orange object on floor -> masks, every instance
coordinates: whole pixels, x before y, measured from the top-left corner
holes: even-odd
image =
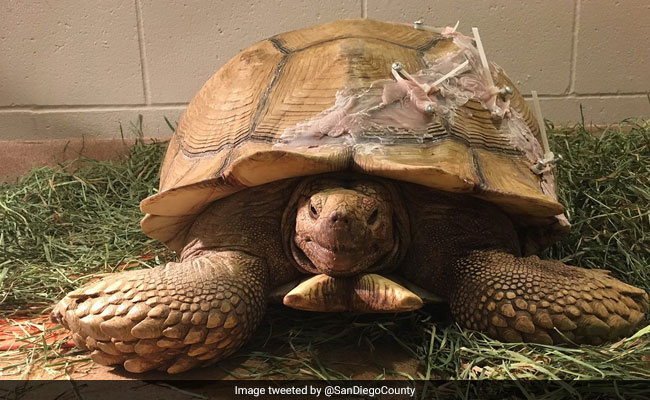
[[[48,316],[42,316],[38,317],[31,317],[0,318],[0,351],[15,350],[22,348],[32,348],[42,346],[43,334],[47,344],[51,345],[70,336],[70,332],[62,328],[53,330],[59,324],[50,321]],[[70,348],[75,346],[72,340],[70,339],[62,345],[65,348]]]
[[[42,346],[43,334],[47,344],[51,345],[63,339],[69,339],[61,346],[64,348],[71,348],[76,346],[71,338],[71,333],[63,328],[53,330],[58,324],[49,320],[49,315],[42,315],[37,317],[30,317],[18,316],[10,318],[0,318],[0,351],[15,350],[22,348],[33,348]],[[122,271],[139,265],[138,261],[120,264],[117,268],[117,271]],[[155,257],[150,254],[144,254],[138,258],[143,261],[151,260]],[[94,278],[94,280],[98,280],[102,277],[101,275]],[[70,278],[76,278],[76,276],[70,276]]]

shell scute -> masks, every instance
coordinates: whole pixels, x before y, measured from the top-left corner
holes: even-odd
[[[429,99],[442,102],[431,116],[415,113],[415,99],[393,102],[389,90],[405,90],[393,77],[391,67],[396,60],[422,84],[439,76],[464,59],[471,61],[476,54],[471,39],[459,34],[442,35],[407,25],[364,20],[346,20],[277,35],[245,50],[224,65],[203,87],[189,105],[170,143],[162,168],[159,193],[142,201],[141,208],[147,215],[141,223],[145,233],[177,251],[182,248],[188,227],[209,203],[246,188],[293,177],[348,170],[420,184],[440,190],[471,195],[495,203],[533,229],[554,229],[553,238],[566,232],[569,226],[561,215],[563,208],[556,200],[552,171],[540,176],[529,170],[541,150],[538,124],[516,88],[506,105],[511,112],[504,118],[494,118],[492,105],[470,89],[481,83],[476,65],[440,86],[440,91],[428,95]],[[493,80],[497,87],[514,86],[499,66],[492,65]]]

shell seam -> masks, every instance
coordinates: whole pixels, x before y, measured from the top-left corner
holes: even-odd
[[[290,49],[284,46],[283,42],[280,42],[281,48],[291,53],[300,52],[319,45],[345,39],[362,39],[373,40],[387,43],[395,45],[404,48],[412,50],[421,51],[425,51],[433,47],[436,43],[442,39],[442,37],[438,37],[434,38],[425,44],[420,46],[415,47],[409,46],[396,42],[385,39],[375,37],[367,36],[360,36],[340,36],[310,44],[304,47],[294,49]],[[281,39],[273,38],[274,40],[281,41]],[[279,47],[278,50],[282,51]]]
[[[474,185],[474,193],[481,193],[486,186],[486,180],[481,170],[479,161],[479,157],[476,151],[472,148],[471,153],[474,167],[479,180],[478,184]]]

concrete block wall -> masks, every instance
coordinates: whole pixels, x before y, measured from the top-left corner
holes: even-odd
[[[2,0],[0,7],[0,141],[67,139],[71,138],[102,139],[119,138],[119,123],[126,127],[143,114],[145,136],[167,138],[171,133],[162,117],[177,120],[188,102],[210,75],[237,52],[253,43],[276,33],[345,18],[367,18],[405,22],[422,18],[427,25],[453,25],[460,19],[460,31],[471,34],[471,26],[479,26],[488,58],[502,65],[523,92],[539,91],[546,118],[562,124],[580,121],[579,104],[584,106],[586,123],[614,123],[625,117],[650,116],[650,103],[646,96],[650,89],[650,45],[650,2],[643,0],[612,1],[604,0],[488,0],[484,1],[458,0],[351,0],[329,1],[301,0],[169,0],[86,0],[82,1]]]

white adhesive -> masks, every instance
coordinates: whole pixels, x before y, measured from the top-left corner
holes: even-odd
[[[538,142],[521,114],[515,110],[511,110],[511,117],[506,120],[501,126],[500,133],[507,138],[514,148],[522,151],[530,162],[536,162],[539,158],[543,156],[543,150],[539,142]]]
[[[452,39],[457,49],[427,63],[426,68],[411,74],[398,63],[392,70],[395,80],[388,79],[376,81],[366,88],[347,88],[337,92],[334,105],[308,120],[286,129],[276,147],[307,148],[331,145],[353,145],[358,154],[379,155],[385,151],[384,145],[393,143],[396,138],[403,138],[416,143],[423,143],[433,137],[426,129],[435,119],[443,119],[453,126],[454,111],[472,99],[476,99],[495,117],[501,119],[500,133],[509,141],[513,148],[522,151],[532,165],[544,157],[545,150],[536,139],[520,113],[511,109],[508,96],[501,96],[502,90],[494,86],[491,68],[495,69],[497,75],[503,72],[499,67],[487,61],[477,32],[475,32],[477,47],[472,42],[472,38],[461,34],[454,28],[447,27],[440,29],[443,37]],[[539,175],[541,190],[552,199],[557,199],[553,172],[548,168]]]
[[[439,79],[434,82],[432,86],[436,87],[448,79],[454,77],[459,74],[461,70],[462,70],[469,65],[469,61],[465,60],[464,62],[456,67]]]
[[[539,146],[520,115],[512,116],[509,101],[498,95],[499,89],[494,87],[491,78],[491,73],[484,68],[479,51],[472,43],[472,38],[461,34],[454,28],[442,28],[446,37],[452,39],[457,49],[428,62],[426,68],[410,75],[396,59],[391,70],[396,80],[382,80],[374,82],[367,88],[343,89],[337,93],[335,104],[312,118],[284,131],[277,146],[309,147],[330,144],[356,144],[372,142],[387,143],[397,137],[408,138],[417,142],[423,142],[432,136],[427,131],[427,127],[434,119],[444,119],[452,125],[454,111],[472,99],[480,101],[483,107],[492,113],[503,117],[502,132],[510,141],[513,147],[524,152],[528,158],[535,158],[538,152],[534,145]]]

